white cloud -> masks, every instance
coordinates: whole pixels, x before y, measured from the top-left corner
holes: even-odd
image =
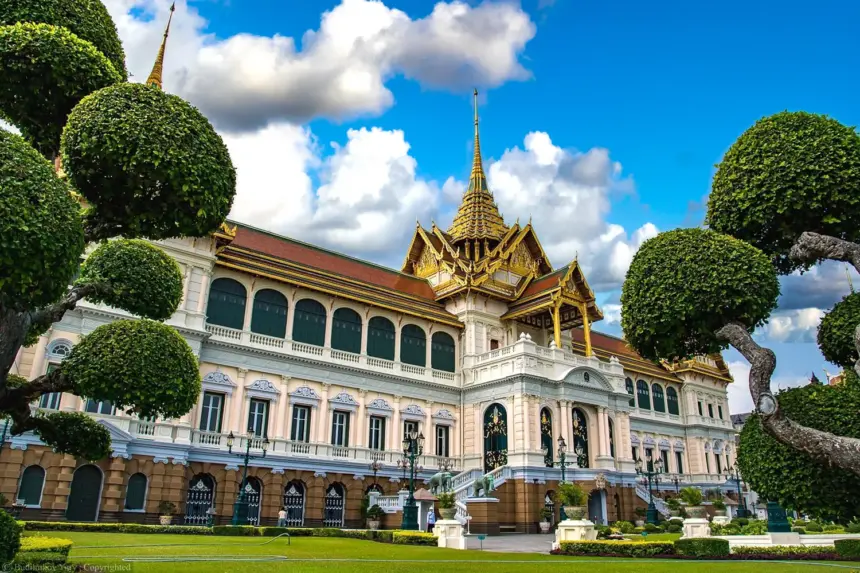
[[[14,126],[2,120],[0,120],[0,129],[1,129],[12,132],[13,133],[20,134],[20,130],[19,130]]]
[[[206,32],[208,23],[195,8],[180,2],[173,20],[165,58],[165,88],[193,102],[219,127],[232,131],[256,130],[273,121],[302,122],[319,116],[340,119],[366,114],[379,114],[393,104],[394,97],[385,84],[394,75],[404,75],[432,88],[461,89],[475,85],[495,87],[509,80],[529,77],[518,60],[527,42],[535,36],[535,25],[521,8],[512,3],[488,1],[474,7],[459,1],[436,4],[427,17],[416,19],[377,0],[345,0],[322,15],[319,30],[307,30],[300,39],[277,35],[270,37],[241,34],[222,39]],[[171,0],[105,0],[117,24],[127,56],[128,66],[137,81],[145,81],[160,43]]]
[[[590,285],[596,290],[607,290],[620,287],[633,256],[643,241],[658,234],[657,227],[647,222],[629,236],[622,226],[608,223],[606,218],[610,211],[612,194],[630,192],[633,188],[633,179],[623,176],[621,163],[611,160],[608,149],[594,148],[585,152],[570,151],[556,146],[546,132],[531,132],[525,138],[523,148],[508,149],[488,170],[488,179],[501,211],[509,220],[519,217],[522,221],[531,217],[548,256],[556,267],[566,264],[578,255],[580,264],[585,268]]]
[[[728,393],[729,409],[731,414],[738,414],[750,412],[754,409],[754,405],[749,388],[750,365],[744,361],[732,361],[727,364],[735,382],[728,385]],[[793,387],[803,386],[809,383],[809,375],[804,376],[779,376],[771,378],[771,388],[773,392]]]
[[[768,323],[756,331],[756,335],[765,341],[786,342],[815,342],[818,328],[824,314],[822,310],[817,308],[804,308],[784,311],[777,310],[770,318]]]
[[[620,325],[621,319],[621,304],[614,304],[608,303],[601,306],[604,316],[603,324],[608,325]]]

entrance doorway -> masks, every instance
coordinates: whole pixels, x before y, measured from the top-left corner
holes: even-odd
[[[102,471],[94,465],[85,465],[78,468],[73,475],[66,513],[66,520],[77,522],[90,522],[97,521],[100,503],[102,484]]]

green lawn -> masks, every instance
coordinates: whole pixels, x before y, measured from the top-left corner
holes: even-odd
[[[834,571],[832,566],[801,563],[780,563],[661,561],[576,558],[536,554],[520,554],[446,550],[430,547],[403,546],[339,538],[296,537],[289,546],[286,539],[173,535],[140,535],[111,533],[45,532],[45,536],[71,539],[75,544],[70,555],[72,562],[96,565],[128,565],[122,557],[142,557],[161,558],[175,556],[221,557],[286,556],[286,561],[236,562],[216,561],[192,563],[172,562],[134,562],[131,569],[134,573],[167,571],[171,573],[238,572],[304,571],[311,572],[359,571],[392,573],[399,572],[473,572],[479,567],[497,571],[535,573],[535,561],[551,570],[601,572],[654,572],[672,570],[679,573],[706,571],[723,572],[746,572],[754,568],[756,573]]]

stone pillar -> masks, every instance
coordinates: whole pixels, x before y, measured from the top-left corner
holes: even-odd
[[[184,270],[183,281],[183,292],[180,306],[179,308],[183,310],[187,310],[188,296],[189,289],[191,276],[194,270],[194,267],[190,265],[184,265],[183,270]]]
[[[0,482],[0,493],[4,494],[8,500],[9,505],[14,503],[17,497],[18,487],[22,472],[24,468],[24,451],[10,448],[1,450],[3,461],[0,465],[0,476],[2,476],[2,482]]]
[[[103,497],[104,501],[101,511],[101,520],[106,521],[118,521],[120,517],[116,514],[120,512],[124,504],[123,487],[124,483],[126,462],[124,457],[110,457],[109,469],[106,473],[105,478]]]
[[[359,400],[358,413],[356,423],[352,425],[353,436],[349,442],[360,448],[365,446],[368,435],[368,418],[366,410],[367,391],[360,388],[358,402]]]
[[[232,431],[239,434],[244,434],[247,429],[245,426],[247,421],[242,419],[244,398],[245,391],[244,386],[244,381],[247,370],[243,369],[239,369],[239,373],[237,386],[232,393],[230,398],[231,402],[231,410],[229,422],[229,427],[222,426],[222,431],[227,432]]]
[[[425,425],[424,434],[426,440],[425,445],[425,454],[432,452],[432,454],[436,454],[435,447],[435,436],[432,419],[432,409],[434,406],[434,401],[427,401],[426,404],[425,416],[424,427]]]
[[[208,269],[204,269],[201,281],[201,289],[196,311],[201,314],[205,312],[208,299],[208,292],[211,279],[213,272]]]
[[[530,413],[532,400],[531,396],[526,394],[526,395],[521,396],[523,429],[523,449],[526,454],[534,450],[533,443],[531,438],[532,432],[532,425]]]
[[[26,376],[30,379],[32,379],[44,372],[45,368],[45,359],[49,333],[46,335],[40,336],[33,358],[30,370]]]
[[[455,421],[451,428],[452,434],[452,443],[451,454],[454,459],[461,457],[463,453],[462,448],[463,418],[461,410],[454,408],[455,414]]]
[[[386,449],[390,451],[400,451],[400,442],[402,438],[401,419],[400,408],[401,410],[401,396],[394,396],[393,403],[393,417],[392,428],[387,433],[386,437],[387,445]]]
[[[275,429],[275,438],[285,438],[285,428],[289,427],[287,423],[287,418],[289,410],[288,406],[289,400],[288,383],[291,377],[282,375],[281,393],[278,399],[277,413]]]
[[[251,331],[251,324],[255,291],[256,280],[253,280],[247,294],[245,313],[243,321],[243,331]]]
[[[315,442],[322,443],[327,442],[326,438],[327,434],[326,428],[329,423],[328,408],[329,391],[331,384],[323,383],[322,390],[317,427],[317,435],[311,439]]]
[[[432,368],[432,335],[433,333],[432,324],[427,334],[426,345],[425,351],[426,350],[425,364],[427,368]]]
[[[395,354],[394,359],[396,362],[400,362],[401,352],[401,326],[399,323],[396,325],[395,340]]]
[[[465,501],[469,515],[471,515],[472,519],[469,525],[470,533],[475,534],[500,535],[498,512],[499,499],[491,497],[483,497],[481,498],[467,498]]]
[[[72,455],[64,454],[59,464],[61,468],[57,480],[57,486],[55,492],[55,497],[53,502],[50,506],[51,509],[64,511],[68,505],[68,498],[70,494],[70,490],[74,472],[76,468],[76,460]]]
[[[327,312],[324,339],[324,347],[331,348],[331,342],[333,323],[333,310],[334,300],[330,299],[330,303]]]

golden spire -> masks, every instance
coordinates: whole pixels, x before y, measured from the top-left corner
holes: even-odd
[[[162,77],[164,56],[165,48],[170,28],[173,13],[175,10],[175,1],[170,8],[170,14],[161,45],[151,72],[146,82],[147,85],[151,85],[161,89],[162,87]]]
[[[853,283],[848,265],[846,263],[845,268],[846,276],[847,278],[851,294],[855,293],[854,292],[854,288]]]
[[[488,188],[482,162],[480,147],[478,107],[478,91],[474,89],[474,154],[469,186],[463,197],[460,207],[448,232],[455,241],[466,239],[474,240],[482,239],[500,240],[508,230]]]

